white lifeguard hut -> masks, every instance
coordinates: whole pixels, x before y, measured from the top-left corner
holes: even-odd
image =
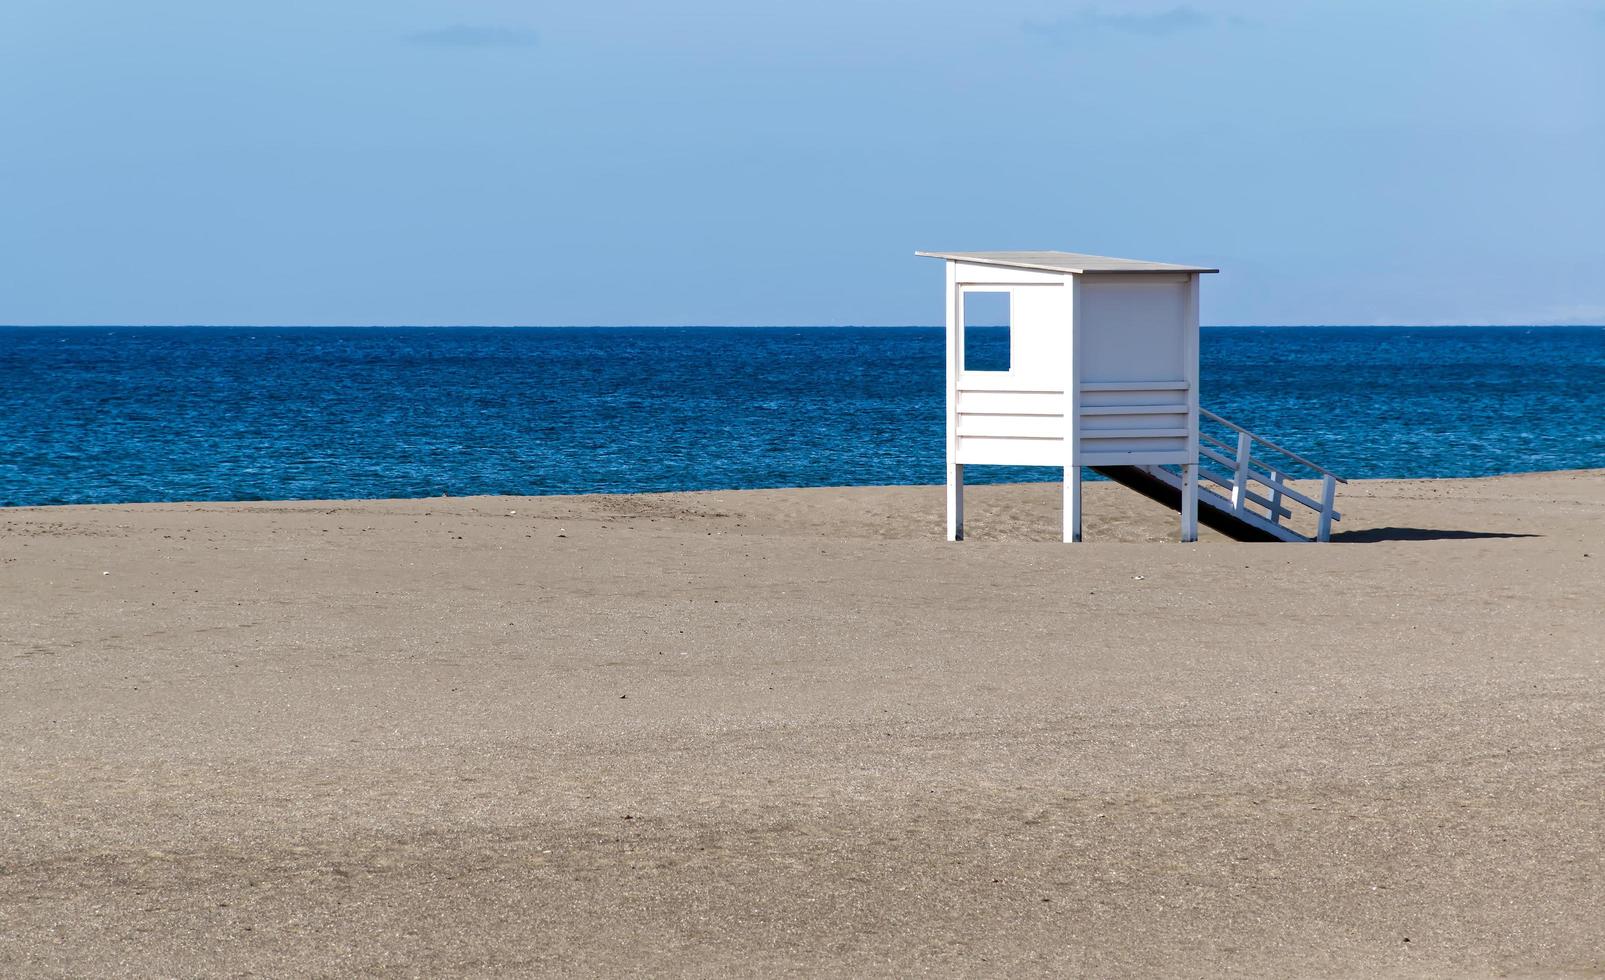
[[[1034,465],[1064,468],[1063,539],[1081,541],[1081,469],[1088,466],[1179,511],[1181,541],[1196,541],[1202,501],[1207,523],[1237,538],[1266,540],[1312,540],[1284,523],[1290,500],[1317,511],[1316,540],[1326,540],[1332,520],[1333,483],[1342,481],[1309,461],[1199,408],[1199,282],[1211,268],[1053,251],[916,252],[945,261],[947,273],[947,538],[963,539],[964,470],[968,465]],[[980,326],[966,311],[986,294],[1002,294],[1007,303],[1008,357],[1003,369],[977,369],[966,362],[967,326]],[[1319,502],[1287,485],[1288,460],[1323,474],[1323,500]],[[1237,445],[1200,430],[1204,417],[1238,434]],[[1225,494],[1200,489],[1200,477],[1224,488]],[[1285,461],[1268,465],[1267,451]]]

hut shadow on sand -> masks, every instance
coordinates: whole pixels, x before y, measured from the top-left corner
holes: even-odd
[[[1333,533],[1330,537],[1331,542],[1362,543],[1374,543],[1392,541],[1422,541],[1476,539],[1522,538],[1542,537],[1538,534],[1515,532],[1481,531],[1426,528],[1394,527],[1384,527],[1361,529]]]

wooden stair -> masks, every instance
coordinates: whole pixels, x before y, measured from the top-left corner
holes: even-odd
[[[1200,409],[1201,423],[1207,422],[1217,431],[1199,431],[1198,522],[1238,541],[1327,542],[1332,523],[1342,519],[1334,506],[1336,484],[1348,482],[1318,465],[1211,412]],[[1182,510],[1182,478],[1179,467],[1171,465],[1107,465],[1091,469],[1171,509]],[[1310,470],[1323,481],[1319,501],[1288,485],[1288,470]],[[1315,536],[1305,536],[1282,522],[1294,515],[1293,505],[1313,511],[1316,523]]]

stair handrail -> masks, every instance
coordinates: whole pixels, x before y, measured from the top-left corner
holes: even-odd
[[[1291,499],[1308,507],[1317,514],[1316,541],[1329,541],[1332,523],[1342,518],[1335,508],[1335,488],[1337,483],[1348,481],[1304,457],[1200,407],[1200,414],[1238,434],[1236,449],[1200,431],[1199,437],[1234,453],[1234,457],[1220,456],[1201,446],[1200,451],[1214,460],[1231,465],[1233,473],[1217,477],[1206,469],[1200,471],[1203,476],[1230,488],[1230,508],[1240,514],[1252,514],[1247,505],[1250,500],[1267,508],[1269,523],[1279,526],[1284,500]],[[1319,502],[1288,486],[1280,466],[1272,466],[1266,459],[1254,457],[1253,447],[1256,442],[1285,457],[1320,474],[1322,487]],[[1250,481],[1262,484],[1272,492],[1269,500],[1255,494],[1247,487]],[[1253,466],[1257,463],[1269,476],[1256,472]]]
[[[1347,480],[1274,442],[1223,418],[1207,409],[1199,407],[1200,414],[1220,424],[1267,446],[1309,468],[1337,482],[1347,484]]]

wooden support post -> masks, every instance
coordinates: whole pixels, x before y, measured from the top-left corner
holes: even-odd
[[[1082,523],[1081,519],[1082,505],[1081,466],[1066,466],[1064,473],[1063,500],[1063,541],[1067,543],[1082,541]]]
[[[1187,279],[1182,327],[1183,353],[1187,385],[1187,417],[1188,431],[1185,462],[1180,468],[1181,480],[1181,517],[1180,540],[1184,543],[1196,542],[1198,534],[1198,499],[1201,423],[1199,399],[1200,375],[1199,274],[1189,274]]]
[[[947,529],[946,536],[948,541],[958,541],[963,540],[964,465],[950,462],[947,468]]]
[[[1198,479],[1196,463],[1188,463],[1181,466],[1182,483],[1181,492],[1181,533],[1180,540],[1184,543],[1196,542],[1198,535],[1197,509],[1198,503]]]
[[[963,465],[959,462],[958,425],[958,384],[962,352],[962,295],[956,280],[955,263],[949,260],[945,263],[947,280],[946,299],[946,452],[947,478],[946,537],[950,542],[963,540]]]
[[[1329,542],[1330,532],[1335,500],[1335,490],[1336,480],[1331,474],[1323,475],[1322,504],[1318,526],[1317,541],[1322,542]]]
[[[1069,280],[1069,314],[1067,327],[1070,337],[1068,348],[1070,359],[1065,368],[1064,438],[1065,460],[1063,491],[1063,542],[1070,543],[1082,541],[1082,480],[1080,435],[1081,431],[1081,367],[1079,350],[1081,321],[1084,312],[1081,275],[1072,275]]]
[[[1247,499],[1246,495],[1252,449],[1252,438],[1248,432],[1238,432],[1236,467],[1232,497],[1232,509],[1240,511],[1246,508]]]

